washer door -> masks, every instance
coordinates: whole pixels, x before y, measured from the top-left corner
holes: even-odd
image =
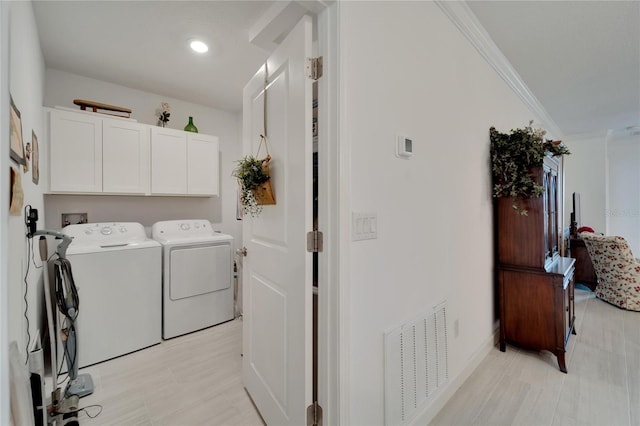
[[[201,295],[229,288],[231,284],[231,251],[229,243],[216,245],[177,247],[171,248],[170,257],[170,300],[177,300]]]

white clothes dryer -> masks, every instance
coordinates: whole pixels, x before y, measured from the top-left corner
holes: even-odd
[[[144,227],[140,223],[127,222],[123,223],[96,223],[67,225],[61,232],[73,238],[65,254],[71,263],[72,274],[78,291],[79,301],[79,311],[77,321],[77,339],[79,367],[84,367],[141,349],[161,342],[161,247],[159,243],[147,237]]]
[[[215,232],[208,220],[174,220],[157,222],[152,227],[152,238],[163,245],[163,293],[162,297],[163,303],[162,338],[167,339],[202,329],[230,320],[234,318],[232,271],[232,236]]]

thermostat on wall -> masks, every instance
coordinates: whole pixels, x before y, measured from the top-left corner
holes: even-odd
[[[398,135],[396,143],[396,156],[401,158],[405,158],[407,159],[413,156],[413,144],[412,139],[406,136],[402,135]]]

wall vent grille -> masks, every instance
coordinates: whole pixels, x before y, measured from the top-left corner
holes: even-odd
[[[413,417],[427,407],[440,387],[448,380],[447,326],[446,309],[446,302],[442,302],[418,318],[402,325],[384,334],[385,366],[385,425],[400,425],[409,424]]]

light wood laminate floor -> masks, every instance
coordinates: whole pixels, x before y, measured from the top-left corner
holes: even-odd
[[[430,424],[439,425],[640,425],[640,312],[624,311],[597,299],[590,291],[576,290],[577,335],[570,340],[567,357],[568,374],[559,372],[556,357],[547,352],[534,352],[522,350],[509,345],[504,353],[495,347]],[[92,420],[83,412],[79,418],[82,425],[264,425],[241,384],[241,320],[235,320],[208,329],[170,340],[144,350],[80,370],[91,373],[96,387],[94,394],[81,399],[81,407],[99,403],[103,407],[102,413]],[[89,413],[94,414],[97,408],[89,408]]]
[[[640,313],[620,309],[595,298],[593,293],[583,290],[576,290],[577,335],[571,337],[567,355],[568,375],[559,371],[555,356],[548,352],[534,352],[522,350],[509,345],[504,353],[495,347],[433,420],[430,425],[629,425],[640,425]]]
[[[207,329],[165,341],[152,347],[80,370],[80,373],[91,373],[95,387],[94,393],[80,400],[80,408],[100,403],[102,411],[96,418],[89,418],[84,411],[79,416],[81,425],[245,425],[249,426],[264,425],[241,383],[242,320],[237,319]],[[98,407],[88,407],[88,413],[93,415],[98,411]]]

